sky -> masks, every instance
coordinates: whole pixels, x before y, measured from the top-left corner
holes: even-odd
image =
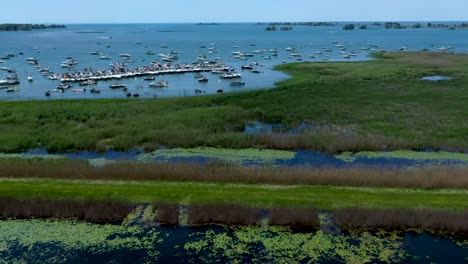
[[[10,1],[2,0],[1,9],[0,23],[163,23],[206,22],[244,22],[301,21],[464,21],[468,20],[468,0],[322,0],[132,0],[16,0]]]

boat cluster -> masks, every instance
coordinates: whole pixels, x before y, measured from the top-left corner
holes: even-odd
[[[98,71],[92,72],[88,71],[72,73],[58,74],[53,75],[53,79],[59,79],[63,82],[81,82],[90,80],[94,81],[120,79],[165,74],[178,74],[194,72],[211,71],[221,71],[225,72],[231,69],[222,63],[185,64],[163,64],[156,61],[153,61],[151,65],[147,66],[140,66],[132,69],[126,68],[126,64],[120,63],[115,63],[111,65],[111,69],[104,71]]]

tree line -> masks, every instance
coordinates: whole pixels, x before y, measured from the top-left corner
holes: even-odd
[[[66,26],[65,25],[51,24],[53,25],[37,24],[0,24],[0,31],[27,31],[45,29],[55,29],[66,28]]]

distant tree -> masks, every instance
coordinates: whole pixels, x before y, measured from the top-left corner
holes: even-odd
[[[343,28],[343,30],[354,30],[355,27],[354,24],[346,24]]]

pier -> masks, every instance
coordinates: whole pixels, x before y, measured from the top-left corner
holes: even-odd
[[[49,76],[49,79],[55,80],[59,80],[62,82],[79,82],[92,80],[93,81],[114,80],[128,78],[141,77],[151,75],[178,74],[202,72],[220,71],[227,72],[231,71],[233,68],[228,67],[223,63],[215,62],[217,63],[189,64],[178,64],[172,65],[166,64],[162,64],[154,62],[151,66],[142,66],[132,69],[125,68],[126,65],[121,63],[115,63],[111,65],[111,69],[106,71],[85,72],[58,74]]]

